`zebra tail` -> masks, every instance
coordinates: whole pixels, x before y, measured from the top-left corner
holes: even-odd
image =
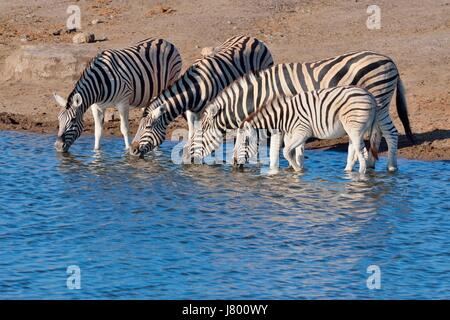
[[[396,103],[397,111],[399,117],[403,125],[405,132],[406,136],[411,143],[415,145],[415,140],[411,129],[409,120],[408,116],[407,105],[405,94],[405,89],[403,84],[399,76],[397,83]]]

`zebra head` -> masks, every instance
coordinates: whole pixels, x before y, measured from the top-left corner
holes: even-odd
[[[238,135],[237,133],[233,154],[233,164],[236,166],[242,166],[249,161],[249,159],[257,153],[258,149],[258,139],[257,130],[253,128],[251,124],[245,121],[241,125],[237,131]]]
[[[163,116],[167,111],[167,107],[163,104],[148,112],[148,114],[146,110],[143,117],[140,121],[139,127],[137,132],[134,138],[130,148],[130,154],[137,156],[142,156],[152,150],[158,146],[164,141],[166,133],[167,123]]]
[[[183,161],[188,163],[190,159],[192,162],[196,162],[207,156],[220,145],[223,138],[223,132],[218,128],[217,124],[220,114],[220,107],[213,103],[204,110],[201,127],[195,129],[192,138],[187,143],[184,148],[183,155]]]
[[[54,97],[58,105],[62,108],[58,116],[59,124],[59,129],[57,139],[55,143],[55,147],[58,152],[67,152],[70,147],[73,143],[81,134],[84,128],[83,119],[83,107],[82,109],[83,101],[82,96],[78,93],[73,92],[67,100],[58,95],[54,94]]]
[[[188,140],[183,150],[183,163],[201,163],[204,156],[205,150],[205,146],[203,143],[203,128],[197,128],[194,132],[192,138]]]

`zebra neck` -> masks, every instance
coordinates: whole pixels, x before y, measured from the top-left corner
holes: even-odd
[[[82,103],[80,107],[80,110],[81,108],[83,114],[88,110],[91,105],[97,102],[99,102],[95,99],[94,99],[88,95],[88,94],[83,91],[79,91],[75,90],[74,91],[70,96],[71,98],[72,96],[78,93],[82,98]],[[71,99],[70,97],[69,99]]]
[[[105,95],[106,91],[104,81],[97,81],[97,79],[93,78],[91,74],[85,70],[83,74],[77,82],[73,91],[70,95],[69,99],[77,93],[81,95],[82,99],[82,106],[83,112],[86,112],[92,104],[97,103],[106,99]],[[93,85],[96,83],[96,86]]]
[[[155,102],[157,106],[165,104],[168,110],[168,118],[172,121],[177,117],[187,111],[200,112],[208,101],[211,99],[211,92],[205,89],[204,86],[202,76],[194,70],[189,70],[170,87],[164,91]]]

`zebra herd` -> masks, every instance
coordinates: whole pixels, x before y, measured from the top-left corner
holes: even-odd
[[[142,156],[157,147],[164,141],[168,125],[180,115],[186,114],[189,129],[188,140],[183,152],[184,159],[202,159],[218,148],[226,131],[231,129],[238,130],[234,153],[234,163],[242,165],[258,150],[257,128],[271,131],[270,160],[271,169],[277,165],[280,145],[284,142],[283,156],[296,171],[303,170],[304,144],[308,138],[330,139],[349,134],[349,144],[346,170],[351,171],[356,161],[359,161],[359,171],[363,173],[367,166],[374,168],[381,137],[385,137],[388,148],[388,171],[397,170],[397,153],[398,133],[389,115],[389,104],[396,89],[397,111],[408,138],[413,141],[408,116],[404,89],[396,65],[389,57],[369,51],[354,52],[310,63],[287,63],[274,65],[270,51],[264,43],[255,38],[244,36],[234,36],[215,48],[205,48],[202,52],[203,57],[199,59],[180,77],[181,59],[176,47],[163,39],[147,39],[133,46],[119,50],[105,50],[92,59],[66,100],[55,94],[55,99],[62,109],[59,115],[59,130],[55,148],[61,152],[67,151],[83,130],[83,114],[91,107],[95,124],[95,149],[99,149],[105,108],[110,105],[115,105],[119,111],[125,145],[131,155]],[[131,107],[143,108],[144,112],[134,139],[129,146],[128,112]],[[370,153],[366,149],[363,138],[367,132],[370,140]]]

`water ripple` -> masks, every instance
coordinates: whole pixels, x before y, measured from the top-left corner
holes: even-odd
[[[393,174],[385,172],[386,161],[382,158],[377,170],[362,178],[358,173],[347,174],[343,172],[346,154],[334,152],[308,151],[307,170],[302,176],[285,169],[275,176],[267,176],[261,166],[252,166],[239,173],[227,165],[199,166],[173,164],[169,158],[173,144],[167,143],[144,160],[130,157],[123,151],[121,139],[104,139],[104,151],[92,152],[92,137],[81,137],[68,155],[54,152],[52,136],[7,132],[0,132],[0,244],[0,298],[74,298],[171,298],[216,299],[233,298],[250,299],[279,298],[291,299],[312,298],[450,298],[449,181],[449,162],[428,162],[399,160],[400,172]],[[370,290],[366,287],[367,267],[373,264],[380,266],[382,273],[382,290]],[[81,270],[81,290],[69,290],[66,286],[66,267],[77,264]]]

